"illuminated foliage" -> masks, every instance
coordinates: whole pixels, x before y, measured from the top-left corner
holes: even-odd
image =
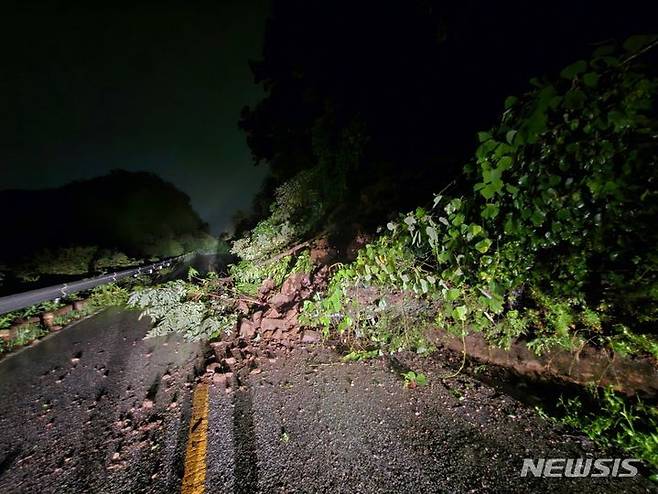
[[[658,233],[654,227],[658,211],[658,189],[655,164],[657,120],[654,113],[658,81],[639,53],[655,38],[635,37],[625,44],[625,51],[617,54],[612,46],[599,48],[590,61],[579,61],[564,69],[556,82],[533,80],[534,90],[520,97],[508,97],[500,124],[487,132],[480,132],[475,158],[465,166],[465,178],[473,191],[459,196],[436,195],[432,209],[419,208],[386,225],[388,231],[361,251],[356,262],[337,271],[325,298],[307,303],[308,323],[343,332],[356,323],[346,310],[354,287],[381,286],[414,293],[419,298],[438,301],[437,325],[460,332],[467,329],[483,332],[492,342],[505,346],[522,335],[537,354],[556,345],[571,349],[585,338],[605,343],[615,339],[620,327],[631,327],[633,333],[649,332],[658,320]]]

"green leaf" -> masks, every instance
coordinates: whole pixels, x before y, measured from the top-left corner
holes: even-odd
[[[454,319],[456,319],[460,321],[464,321],[466,320],[466,316],[468,312],[468,309],[466,305],[462,305],[457,307],[452,311],[452,315]]]
[[[460,296],[461,292],[458,288],[452,288],[447,291],[447,293],[446,297],[448,301],[453,301],[457,299]]]
[[[504,156],[499,160],[498,164],[498,168],[501,172],[506,170],[510,168],[511,167],[513,162],[513,158],[510,156]]]
[[[519,191],[518,187],[516,187],[510,184],[506,184],[505,189],[513,196],[515,196],[518,192]]]
[[[462,204],[462,203],[461,199],[457,198],[455,198],[446,205],[445,210],[447,214],[451,214],[455,212],[457,210],[461,208]]]
[[[468,233],[472,236],[476,236],[482,231],[482,227],[480,225],[476,224],[471,224],[468,229]]]
[[[514,138],[516,136],[517,132],[517,130],[511,129],[513,130],[509,130],[506,134],[506,140],[510,145],[513,144]]]
[[[628,52],[635,52],[639,51],[651,43],[658,39],[658,35],[631,35],[623,44],[623,48]]]
[[[431,226],[427,226],[426,228],[426,232],[430,240],[430,245],[435,246],[438,242],[438,236],[437,232],[435,228]]]
[[[459,213],[453,218],[452,223],[454,226],[458,226],[462,225],[463,222],[465,217],[464,218],[464,214],[460,213]]]
[[[480,253],[484,253],[488,251],[492,243],[492,241],[491,240],[487,238],[482,240],[476,244],[475,245],[476,251],[477,249]]]
[[[416,376],[415,381],[417,385],[421,386],[425,386],[428,384],[428,380],[426,376],[422,373],[417,373]]]
[[[484,208],[483,208],[481,213],[481,217],[485,219],[490,219],[494,218],[498,215],[499,211],[499,206],[496,204],[491,203],[487,203]]]
[[[597,86],[598,84],[599,76],[597,73],[593,72],[587,72],[583,77],[583,81],[586,86],[593,88]]]
[[[535,226],[540,226],[544,222],[545,214],[544,212],[537,209],[537,210],[534,211],[530,217],[531,220]]]
[[[606,44],[596,48],[593,53],[593,57],[597,58],[612,55],[616,50],[614,45],[612,44]]]
[[[580,60],[566,67],[562,70],[560,74],[563,78],[571,80],[577,75],[584,72],[587,68],[587,62],[583,60]]]
[[[507,110],[514,106],[518,100],[518,98],[514,96],[510,96],[506,98],[504,104],[504,109]]]
[[[480,142],[482,143],[489,140],[493,137],[492,136],[489,132],[482,131],[477,133],[479,141]]]

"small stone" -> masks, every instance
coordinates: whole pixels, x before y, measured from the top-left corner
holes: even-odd
[[[267,317],[262,319],[261,324],[261,330],[265,332],[269,331],[273,332],[286,326],[286,324],[283,320]]]
[[[224,359],[223,360],[224,364],[229,367],[233,367],[236,363],[237,362],[235,358],[233,357],[229,357]]]
[[[226,374],[214,374],[212,379],[214,384],[221,386],[226,386],[227,380]]]
[[[320,341],[321,337],[319,333],[319,332],[311,330],[305,330],[303,333],[302,339],[302,343],[316,343]]]
[[[145,409],[152,409],[154,405],[153,401],[149,399],[145,399],[142,404],[142,408]]]
[[[112,456],[112,461],[119,461],[120,457],[120,454],[117,452],[115,452]]]
[[[218,370],[221,366],[221,364],[217,362],[213,362],[206,367],[206,372],[211,374],[217,372],[218,372]]]
[[[239,338],[250,339],[255,336],[255,326],[251,321],[243,319],[240,323],[239,328]]]
[[[71,364],[76,365],[80,362],[80,358],[75,357],[70,360]]]
[[[260,324],[263,317],[263,311],[255,311],[252,317],[252,323],[253,321],[254,328],[256,328],[260,327]]]
[[[262,371],[262,369],[258,368],[256,368],[250,371],[251,376],[252,375],[256,375],[261,373]]]
[[[214,342],[210,344],[210,345],[213,350],[215,354],[217,359],[220,360],[224,357],[225,357],[227,353],[228,343],[223,341],[218,341],[220,342]]]
[[[231,354],[234,359],[239,362],[243,360],[243,356],[242,352],[239,348],[235,347],[232,347],[230,351]]]

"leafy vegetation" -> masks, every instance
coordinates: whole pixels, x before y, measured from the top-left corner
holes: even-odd
[[[545,418],[574,428],[584,432],[589,438],[605,447],[613,447],[621,449],[637,458],[641,458],[658,470],[658,408],[648,405],[638,398],[630,399],[616,393],[610,387],[599,389],[593,387],[589,389],[591,403],[587,404],[577,397],[565,399],[560,397],[556,411],[551,418],[543,409],[539,411]],[[654,474],[654,479],[658,480],[658,474]]]
[[[231,286],[227,285],[214,274],[200,279],[192,270],[187,282],[180,280],[172,281],[156,287],[142,288],[132,292],[128,300],[128,305],[142,310],[140,317],[147,316],[154,322],[154,327],[148,332],[147,337],[155,337],[173,333],[180,333],[190,340],[206,340],[214,338],[233,329],[237,322],[236,299],[231,294]]]
[[[319,167],[301,172],[279,187],[275,193],[275,198],[270,208],[270,215],[259,223],[242,238],[234,242],[230,251],[242,260],[231,267],[230,274],[234,278],[239,291],[253,295],[265,279],[271,278],[277,287],[292,270],[310,270],[308,253],[296,252],[300,259],[296,263],[294,253],[282,254],[285,249],[298,242],[317,228],[325,213],[325,205],[319,192],[321,175]]]
[[[413,389],[419,386],[424,386],[428,384],[428,380],[426,376],[422,373],[417,373],[414,371],[408,371],[403,374],[405,387]]]
[[[391,341],[381,336],[389,324],[377,325],[386,312],[377,313],[380,298],[361,308],[357,290],[380,289],[408,294],[436,308],[435,324],[458,333],[469,330],[482,332],[492,343],[503,346],[522,336],[537,354],[554,347],[574,348],[588,341],[625,347],[630,354],[655,349],[652,332],[658,317],[658,240],[654,222],[658,209],[655,169],[656,142],[653,137],[658,126],[653,107],[658,81],[637,53],[655,38],[644,36],[626,44],[626,52],[614,53],[614,47],[600,47],[590,61],[580,61],[564,69],[556,82],[533,80],[535,89],[522,97],[508,97],[500,125],[487,132],[481,132],[475,159],[465,166],[464,178],[472,190],[460,195],[437,194],[431,208],[419,208],[387,224],[387,232],[360,251],[356,261],[336,271],[326,296],[305,304],[306,323],[340,334],[351,332],[378,343]],[[412,337],[406,346],[414,347]]]

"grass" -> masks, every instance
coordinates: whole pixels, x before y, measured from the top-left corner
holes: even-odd
[[[601,389],[593,388],[588,389],[589,396],[584,400],[578,397],[568,398],[560,397],[555,413],[550,413],[543,409],[538,410],[543,417],[560,424],[568,426],[583,432],[592,440],[604,447],[620,449],[632,457],[644,460],[653,470],[652,479],[658,482],[658,408],[642,401],[639,397],[629,398],[614,392],[611,387]]]
[[[86,304],[80,310],[73,310],[61,315],[56,316],[53,320],[54,326],[65,326],[75,321],[111,306],[121,306],[126,304],[129,293],[127,289],[114,283],[96,287],[89,294]],[[25,323],[18,327],[14,336],[8,341],[0,340],[0,355],[8,353],[48,334],[50,330],[39,323]],[[38,316],[45,312],[51,312],[65,306],[65,302],[59,300],[43,302],[17,311],[11,312],[0,316],[0,329],[10,328],[15,322]],[[74,297],[79,300],[79,295]]]

